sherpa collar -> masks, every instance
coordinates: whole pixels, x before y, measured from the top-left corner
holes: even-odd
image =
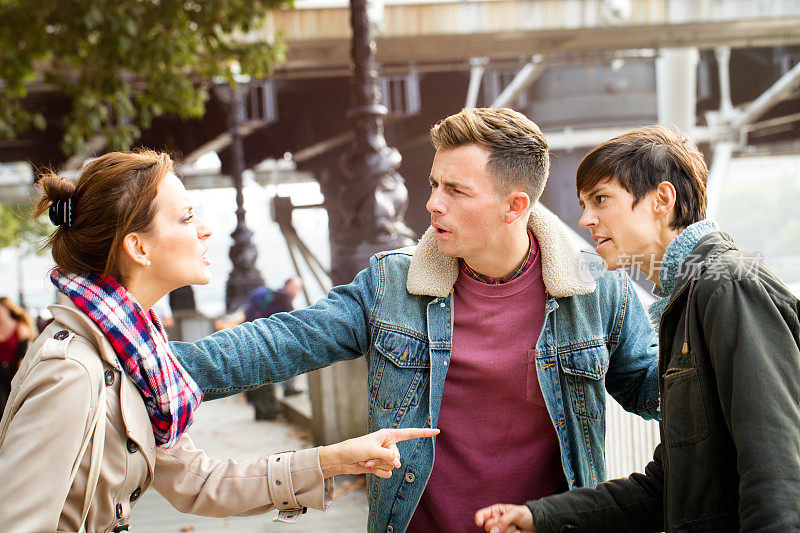
[[[547,293],[553,297],[566,297],[591,293],[595,290],[596,284],[591,274],[591,268],[583,268],[587,257],[572,242],[561,221],[552,213],[537,205],[531,212],[528,224],[538,242],[541,255],[543,280]],[[439,297],[447,297],[452,290],[458,276],[458,259],[446,256],[439,252],[433,227],[429,227],[418,243],[408,270],[407,289],[410,294]]]

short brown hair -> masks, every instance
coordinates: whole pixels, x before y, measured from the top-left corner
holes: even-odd
[[[549,171],[549,147],[539,127],[523,114],[507,108],[479,108],[475,109],[465,109],[438,122],[430,131],[430,139],[436,150],[455,148],[475,143],[491,152],[486,170],[494,178],[498,191],[504,193],[518,187],[528,194],[532,205],[539,199],[546,183]]]
[[[75,184],[51,171],[41,176],[37,183],[43,193],[34,212],[34,216],[39,216],[48,210],[52,202],[71,199],[74,219],[70,226],[60,225],[47,240],[44,247],[51,247],[54,262],[67,272],[83,274],[93,272],[101,272],[112,276],[120,282],[124,282],[120,268],[120,253],[124,236],[133,232],[148,233],[154,220],[158,187],[162,180],[174,167],[168,154],[145,150],[127,153],[115,152],[106,154],[94,160],[82,169]]]
[[[596,147],[583,158],[577,170],[576,183],[578,194],[588,191],[602,181],[615,178],[622,187],[634,196],[634,206],[663,181],[671,183],[676,188],[676,200],[673,219],[670,224],[671,229],[679,229],[706,218],[708,168],[701,153],[684,133],[661,126],[646,126],[613,138]]]

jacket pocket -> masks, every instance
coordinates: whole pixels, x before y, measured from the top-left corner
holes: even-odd
[[[430,362],[427,343],[409,335],[389,330],[383,330],[378,332],[375,342],[375,356],[372,361],[371,388],[372,400],[384,409],[395,409],[414,406],[418,404],[423,391],[427,390]]]
[[[609,354],[606,345],[601,343],[596,345],[582,346],[559,353],[558,357],[563,371],[572,406],[576,413],[581,416],[591,418],[598,418],[605,405],[605,393],[602,380],[608,368]]]
[[[715,533],[738,532],[740,529],[740,522],[738,512],[734,511],[691,520],[683,523],[675,524],[675,530],[678,533]]]
[[[665,429],[665,439],[669,447],[673,447],[691,444],[704,440],[709,435],[709,428],[703,400],[701,386],[696,366],[671,366],[666,369],[662,377],[664,385],[664,396],[662,400],[662,417]]]

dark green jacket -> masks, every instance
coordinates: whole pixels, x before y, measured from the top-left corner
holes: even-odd
[[[594,489],[579,489],[527,503],[533,514],[538,532],[603,532],[646,531],[691,532],[756,531],[787,532],[800,530],[800,325],[798,318],[800,304],[770,269],[755,258],[743,255],[727,233],[713,232],[701,238],[687,260],[661,318],[659,374],[662,413],[660,425],[661,441],[644,473],[602,483]]]

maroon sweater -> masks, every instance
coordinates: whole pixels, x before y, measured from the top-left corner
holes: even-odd
[[[517,504],[566,490],[557,437],[543,399],[536,372],[534,349],[540,333],[544,315],[545,296],[540,257],[517,278],[499,285],[486,284],[470,277],[462,267],[454,289],[454,323],[451,360],[446,378],[438,424],[441,432],[436,440],[434,464],[430,478],[407,531],[413,533],[445,532],[452,533],[483,531],[474,524],[474,514],[479,508],[495,503],[513,503]]]

